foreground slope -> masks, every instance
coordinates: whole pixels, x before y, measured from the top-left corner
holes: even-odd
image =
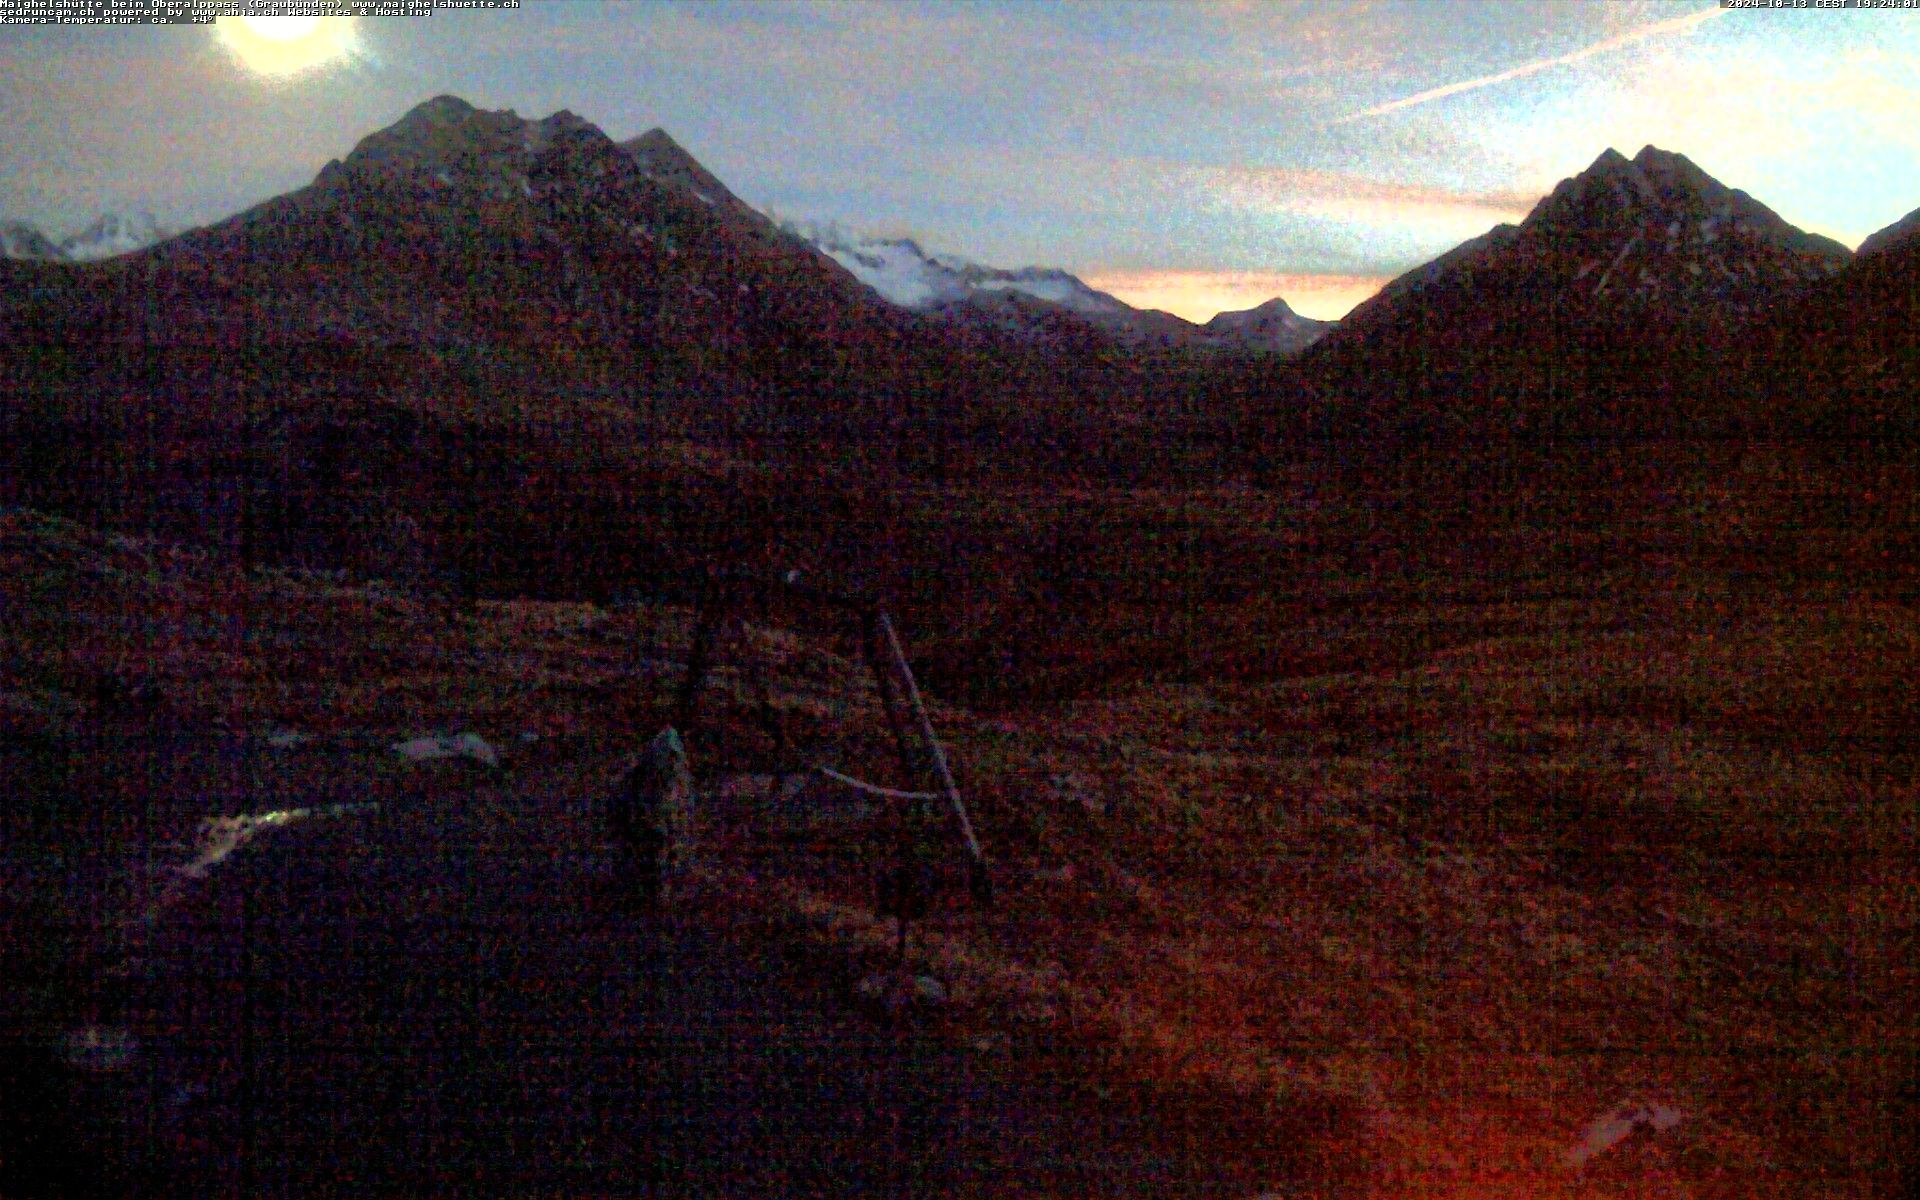
[[[1426,465],[1367,483],[1307,470],[1275,490],[922,487],[897,494],[902,626],[1001,882],[1002,908],[940,916],[916,940],[921,963],[981,998],[955,1029],[1022,1048],[1077,1046],[1131,1074],[1236,1096],[1226,1110],[1303,1126],[1332,1141],[1320,1169],[1355,1168],[1378,1194],[1891,1196],[1912,1153],[1913,911],[1916,596],[1912,554],[1892,553],[1913,470],[1898,463],[1831,465],[1807,448],[1648,446],[1556,477],[1488,478],[1498,503],[1477,503]],[[597,749],[666,718],[691,614],[667,605],[458,604],[390,584],[371,589],[259,571],[15,513],[1,538],[16,638],[0,686],[31,747],[94,720],[250,730],[288,727],[355,744],[433,728],[476,728],[522,763],[597,772]],[[866,778],[888,779],[888,734],[838,631],[801,611],[774,610],[754,633],[791,746]],[[731,901],[858,962],[880,961],[894,942],[855,842],[833,835],[806,871],[777,856],[730,882]],[[704,771],[759,773],[781,759],[738,669],[717,678],[694,748]],[[1679,1124],[1585,1153],[1623,1104],[1681,1113]],[[129,691],[96,686],[106,672],[158,685],[158,712],[111,711]],[[35,836],[95,827],[83,788]],[[1240,1132],[1218,1153],[1258,1165],[1281,1144]],[[107,762],[88,770],[123,783],[151,777]]]

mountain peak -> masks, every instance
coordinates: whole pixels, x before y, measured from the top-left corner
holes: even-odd
[[[655,182],[690,193],[705,204],[739,203],[727,187],[661,128],[656,127],[620,145],[644,175]]]
[[[1628,240],[1638,237],[1637,247],[1658,242],[1712,245],[1718,237],[1738,229],[1794,256],[1832,266],[1850,257],[1843,246],[1793,227],[1747,193],[1726,186],[1682,154],[1646,144],[1631,161],[1610,147],[1585,172],[1563,181],[1532,212],[1522,228],[1580,242],[1609,257]]]
[[[656,126],[625,144],[630,150],[655,154],[688,156],[685,150],[661,127]]]
[[[1615,148],[1608,147],[1598,156],[1590,166],[1587,173],[1600,171],[1617,170],[1628,167],[1631,162]]]
[[[1202,327],[1206,334],[1286,353],[1301,351],[1321,338],[1335,324],[1303,317],[1293,311],[1283,297],[1277,296],[1248,310],[1220,312]]]
[[[397,170],[402,172],[444,169],[511,151],[521,140],[521,132],[527,124],[510,110],[485,113],[457,97],[442,94],[413,107],[391,126],[364,137],[344,160],[345,168]]]
[[[422,102],[407,111],[385,132],[408,131],[423,131],[460,124],[479,114],[479,110],[461,98],[448,94],[443,94]]]
[[[460,97],[450,94],[440,94],[423,102],[410,111],[409,115],[420,114],[456,116],[463,115],[477,111],[474,106]]]
[[[1729,190],[1684,156],[1648,144],[1630,159],[1612,147],[1605,149],[1584,172],[1562,183],[1555,193],[1570,192],[1585,198],[1609,187],[1622,202],[1654,200],[1660,194],[1690,193],[1713,197],[1730,194]]]
[[[11,220],[0,221],[0,258],[13,259],[60,259],[65,257],[58,247],[36,227],[26,222]]]
[[[1631,159],[1608,147],[1581,173],[1561,181],[1519,227],[1503,226],[1397,278],[1346,318],[1334,347],[1385,341],[1410,349],[1444,341],[1464,356],[1486,339],[1506,338],[1549,354],[1538,326],[1593,329],[1597,338],[1621,335],[1711,338],[1776,306],[1838,271],[1852,257],[1844,246],[1796,228],[1745,193],[1717,181],[1684,155],[1647,145]]]
[[[1635,156],[1634,165],[1662,195],[1697,197],[1730,211],[1741,194],[1721,183],[1685,156],[1648,145]]]

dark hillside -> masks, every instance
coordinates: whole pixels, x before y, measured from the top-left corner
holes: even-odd
[[[1739,419],[1722,394],[1724,355],[1737,352],[1744,330],[1842,268],[1850,256],[1844,247],[1793,228],[1745,193],[1724,187],[1682,156],[1647,147],[1631,161],[1609,149],[1585,173],[1562,182],[1518,227],[1500,227],[1391,284],[1302,357],[1302,369],[1324,395],[1311,433],[1363,441],[1607,439],[1715,434]]]
[[[1884,452],[1911,455],[1920,447],[1920,323],[1920,240],[1912,236],[1913,216],[1862,244],[1862,252],[1845,272],[1819,286],[1776,321],[1756,331],[1751,352],[1757,383],[1773,417],[1798,436],[1838,440]]]

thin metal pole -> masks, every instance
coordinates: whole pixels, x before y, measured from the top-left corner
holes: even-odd
[[[917,786],[917,765],[914,760],[909,735],[899,708],[899,700],[893,678],[883,665],[884,657],[881,650],[880,609],[869,609],[864,615],[863,647],[869,668],[874,675],[881,698],[884,712],[894,739],[901,764],[903,783],[909,790]]]
[[[977,864],[984,863],[984,856],[951,773],[943,750],[927,715],[912,674],[891,621],[883,610],[876,614],[876,621],[900,676],[907,702],[916,720],[934,772],[956,818],[970,857]]]
[[[881,610],[876,606],[864,612],[863,649],[880,693],[883,707],[900,758],[903,781],[909,789],[919,786],[918,770],[893,677],[885,668],[881,645]],[[895,874],[892,882],[897,924],[896,962],[904,971],[907,955],[912,898],[907,892],[918,883],[912,868],[915,860],[912,843],[912,805],[918,802],[902,796],[894,802]]]

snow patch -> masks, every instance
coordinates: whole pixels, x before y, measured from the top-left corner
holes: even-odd
[[[61,1052],[68,1064],[81,1070],[99,1073],[122,1071],[131,1064],[139,1047],[138,1041],[125,1026],[88,1025],[70,1031],[61,1038]]]
[[[1602,295],[1613,272],[1641,242],[1641,235],[1636,233],[1622,248],[1600,278],[1595,287],[1593,294],[1596,298]]]
[[[913,242],[865,242],[859,246],[820,246],[820,250],[863,284],[879,292],[882,298],[905,309],[921,309],[944,300],[960,300],[967,290],[942,277],[949,274],[921,256]]]
[[[455,735],[427,735],[392,744],[391,750],[414,762],[466,756],[491,767],[499,767],[498,753],[490,744],[476,734],[468,732]]]
[[[1622,1142],[1637,1132],[1664,1132],[1680,1125],[1685,1117],[1681,1110],[1658,1104],[1639,1104],[1627,1102],[1597,1118],[1588,1125],[1580,1141],[1566,1152],[1565,1159],[1569,1166],[1576,1170],[1582,1169],[1590,1159]]]
[[[62,241],[58,247],[66,257],[75,261],[95,261],[138,251],[172,236],[170,231],[161,227],[150,212],[141,212],[130,216],[114,213],[103,214],[84,229]]]
[[[973,285],[977,291],[1015,291],[1082,312],[1105,313],[1117,311],[1114,303],[1094,292],[1083,283],[1070,276],[1023,276],[1025,272],[1014,276],[982,279]]]
[[[814,245],[889,302],[908,309],[925,309],[939,304],[960,302],[975,294],[1015,292],[1085,313],[1120,315],[1130,311],[1118,301],[1097,292],[1064,271],[1036,268],[1009,271],[988,267],[954,255],[928,252],[912,240],[855,237],[832,225],[820,226],[783,220],[782,227]]]

